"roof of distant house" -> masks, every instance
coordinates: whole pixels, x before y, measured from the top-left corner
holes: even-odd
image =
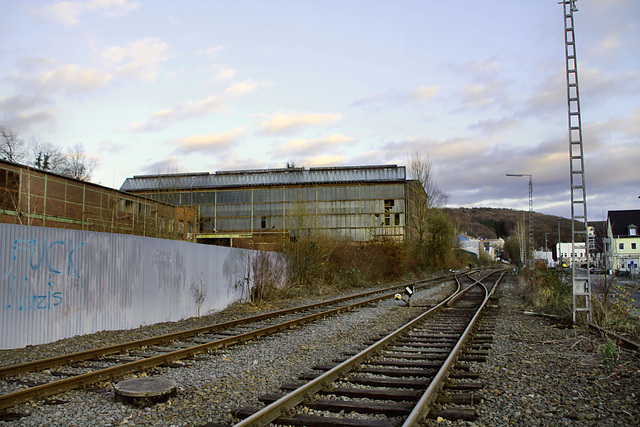
[[[611,226],[613,236],[629,236],[629,226],[633,225],[640,228],[640,210],[621,210],[617,211],[608,211],[608,220]]]

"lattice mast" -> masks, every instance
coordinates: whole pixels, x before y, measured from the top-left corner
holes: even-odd
[[[570,170],[571,204],[572,246],[571,252],[573,295],[573,322],[591,322],[591,281],[589,269],[590,262],[587,215],[586,190],[580,104],[576,50],[574,32],[574,21],[573,14],[578,10],[575,4],[576,0],[564,0],[558,3],[563,5],[565,33],[565,41],[569,137]],[[582,269],[576,258],[578,242],[584,242],[586,262],[586,268]]]

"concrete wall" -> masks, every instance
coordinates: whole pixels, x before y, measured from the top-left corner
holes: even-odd
[[[266,254],[283,267],[283,258],[277,254],[128,235],[4,224],[0,225],[0,350],[50,342],[72,336],[106,330],[127,329],[158,322],[179,320],[197,315],[196,290],[201,290],[206,296],[200,308],[200,314],[223,309],[233,302],[248,297],[252,280],[252,260],[259,254]]]

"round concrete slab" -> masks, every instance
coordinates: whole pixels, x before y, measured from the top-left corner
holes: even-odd
[[[175,393],[177,385],[175,382],[161,377],[147,377],[145,378],[136,378],[123,381],[120,382],[115,385],[115,393],[120,396],[132,398],[155,397],[159,397],[171,395]]]

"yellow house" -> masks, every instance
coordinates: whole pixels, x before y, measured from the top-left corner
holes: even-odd
[[[639,273],[640,259],[640,210],[622,210],[620,211],[609,211],[607,220],[608,238],[609,243],[607,252],[609,265],[614,271],[625,272],[634,276]]]

